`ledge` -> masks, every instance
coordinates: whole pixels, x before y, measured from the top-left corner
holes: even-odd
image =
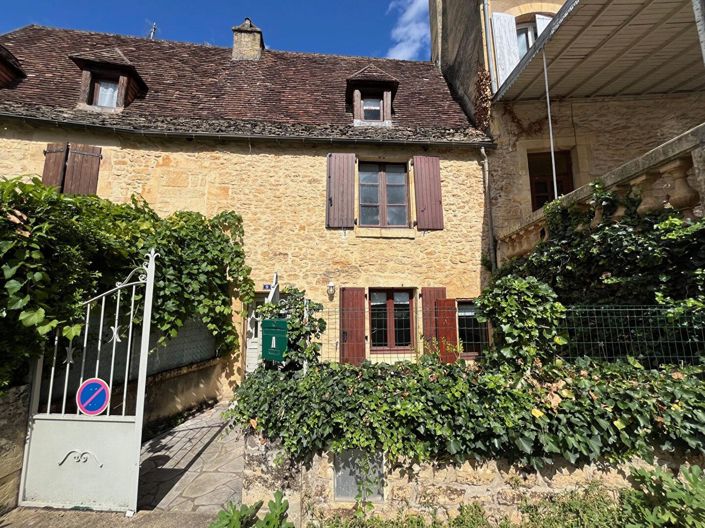
[[[394,239],[415,239],[417,231],[413,228],[386,228],[364,227],[355,227],[355,236],[361,238],[371,238]]]

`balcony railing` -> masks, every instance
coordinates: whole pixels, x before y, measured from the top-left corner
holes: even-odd
[[[641,216],[665,207],[669,207],[682,211],[685,216],[702,216],[702,188],[698,191],[691,183],[694,172],[705,157],[705,123],[704,123],[609,172],[599,179],[606,189],[613,191],[620,197],[625,197],[632,193],[640,195],[642,199],[637,211]],[[547,236],[543,207],[498,233],[497,240],[498,262],[529,253],[536,244]],[[592,194],[590,185],[585,185],[560,198],[563,205],[587,205]],[[626,213],[624,207],[619,207],[612,217],[617,220]],[[602,220],[599,210],[592,224],[596,224]]]

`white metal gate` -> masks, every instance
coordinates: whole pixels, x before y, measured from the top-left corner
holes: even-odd
[[[140,453],[156,255],[152,249],[143,265],[134,270],[114,288],[83,303],[86,311],[82,334],[71,341],[59,336],[55,337],[53,351],[37,361],[33,374],[29,425],[25,449],[19,501],[20,505],[136,512],[137,502]]]

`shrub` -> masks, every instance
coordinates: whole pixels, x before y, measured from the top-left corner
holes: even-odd
[[[678,479],[669,472],[661,469],[651,470],[635,470],[631,475],[637,489],[625,491],[622,496],[625,513],[625,520],[627,528],[643,528],[674,527],[693,528],[705,526],[705,476],[702,469],[696,465],[682,469]]]
[[[2,273],[0,286],[0,390],[14,379],[27,359],[39,355],[47,343],[50,332],[57,331],[69,339],[78,335],[83,315],[82,301],[92,295],[111,288],[130,271],[144,261],[145,254],[154,247],[160,255],[157,262],[153,322],[165,338],[174,336],[187,318],[194,318],[203,322],[214,336],[221,351],[229,351],[237,346],[238,336],[232,321],[231,297],[233,293],[246,300],[252,297],[254,288],[245,262],[242,219],[233,212],[223,212],[209,219],[195,212],[179,212],[162,219],[143,201],[134,197],[129,204],[118,204],[93,196],[73,196],[63,195],[39,182],[27,183],[14,179],[0,182],[0,258]]]
[[[485,291],[476,302],[484,318],[491,320],[494,330],[494,345],[486,354],[485,361],[491,364],[500,365],[505,364],[516,365],[524,369],[530,369],[535,359],[545,360],[554,356],[560,346],[567,342],[564,336],[559,334],[559,324],[565,316],[565,307],[557,301],[557,296],[549,286],[532,277],[525,278],[509,275],[499,278]]]
[[[233,407],[225,414],[246,430],[279,442],[293,461],[305,461],[318,452],[352,449],[384,452],[389,464],[412,461],[461,462],[467,460],[505,458],[518,463],[539,467],[562,457],[573,463],[582,463],[606,457],[620,459],[635,455],[649,456],[653,447],[699,453],[705,452],[705,389],[703,367],[644,369],[637,363],[603,364],[582,359],[571,365],[558,361],[548,364],[532,378],[507,367],[485,371],[463,363],[443,364],[434,356],[422,356],[417,363],[347,365],[320,363],[303,372],[271,370],[261,367],[245,379],[237,391]]]
[[[230,502],[218,515],[215,521],[208,528],[294,528],[294,524],[288,520],[288,509],[289,505],[288,501],[284,499],[281,491],[274,492],[274,500],[270,500],[268,504],[268,511],[261,520],[257,518],[257,514],[262,506],[263,502],[259,501],[252,506],[242,505],[239,507]]]
[[[325,320],[315,315],[323,309],[323,304],[313,302],[305,297],[305,291],[289,286],[282,290],[280,300],[276,303],[267,303],[258,308],[258,315],[265,319],[271,319],[278,318],[287,320],[288,344],[284,359],[291,368],[301,368],[305,362],[312,364],[319,362],[320,352],[320,345],[316,340],[320,338],[326,328]]]

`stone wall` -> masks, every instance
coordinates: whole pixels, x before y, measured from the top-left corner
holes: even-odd
[[[438,467],[431,464],[415,465],[411,468],[397,469],[386,476],[382,501],[374,503],[374,514],[388,519],[402,513],[429,515],[435,514],[442,519],[455,516],[461,504],[480,503],[491,517],[497,519],[506,516],[516,519],[519,515],[518,508],[522,502],[572,490],[597,481],[611,491],[631,486],[627,478],[632,467],[650,468],[654,466],[639,459],[630,462],[621,464],[599,463],[578,467],[563,461],[540,471],[522,469],[501,460],[479,463],[467,462],[459,466]],[[290,503],[290,517],[297,526],[306,526],[312,522],[337,515],[352,516],[355,503],[334,500],[334,482],[333,455],[316,456],[309,467],[286,467],[276,461],[281,459],[277,449],[251,435],[246,441],[243,483],[243,503],[250,504],[262,499],[265,505],[275,491],[282,489]],[[655,458],[655,465],[677,469],[684,463],[703,464],[703,457],[686,460],[677,456],[662,455]]]
[[[256,287],[261,290],[277,271],[282,285],[290,284],[306,289],[309,296],[329,308],[338,309],[338,295],[328,298],[326,285],[332,281],[338,290],[342,286],[419,288],[426,286],[446,286],[448,297],[471,298],[480,293],[483,271],[481,259],[487,234],[481,165],[477,148],[445,148],[416,145],[324,145],[305,143],[289,143],[171,139],[161,139],[97,133],[56,128],[36,128],[4,120],[0,124],[0,177],[22,174],[41,174],[44,161],[43,150],[48,142],[67,141],[97,145],[103,147],[98,188],[99,195],[117,202],[126,202],[132,194],[140,194],[162,215],[185,209],[212,215],[224,210],[234,210],[244,218],[246,256]],[[355,229],[346,231],[325,229],[327,155],[331,152],[354,152],[361,160],[406,163],[415,155],[440,156],[445,230],[422,233],[414,229],[388,230]]]
[[[10,388],[0,399],[0,515],[14,508],[17,504],[23,460],[29,401],[29,385]]]
[[[552,105],[555,149],[571,151],[575,188],[586,184],[613,169],[705,121],[705,92],[684,95],[648,96],[636,98],[616,98],[597,100],[554,101]],[[545,101],[494,105],[491,131],[497,143],[497,149],[490,152],[491,198],[495,233],[500,233],[531,213],[531,199],[527,157],[527,152],[549,151],[549,141]],[[697,189],[703,186],[695,173],[690,184]]]

